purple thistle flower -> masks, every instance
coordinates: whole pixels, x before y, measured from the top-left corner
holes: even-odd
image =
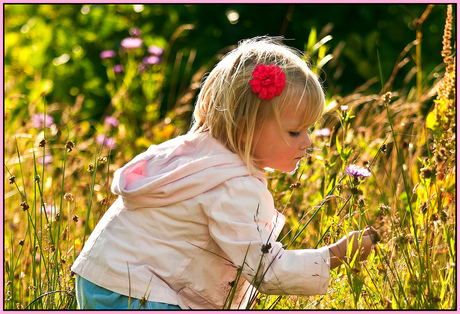
[[[147,65],[151,65],[158,64],[160,62],[160,58],[157,56],[152,56],[154,55],[143,58],[143,63]]]
[[[139,38],[131,37],[130,37],[123,39],[121,42],[121,46],[126,49],[133,49],[141,47],[143,44],[143,40]]]
[[[41,114],[43,113],[37,113],[31,117],[33,125],[35,128],[42,129],[44,125],[44,123],[46,123],[45,127],[48,128],[54,123],[54,121],[53,117],[50,116],[46,114],[47,115]],[[46,117],[46,119],[45,120],[45,115]]]
[[[106,59],[113,58],[117,55],[116,54],[114,50],[105,50],[100,53],[100,58],[102,59]]]
[[[103,145],[108,147],[112,149],[115,149],[116,147],[115,139],[112,137],[107,137],[103,134],[100,134],[96,136],[96,141],[99,145]]]
[[[116,73],[120,73],[123,72],[123,66],[121,65],[116,65],[113,67],[113,71]]]
[[[136,37],[140,37],[142,35],[142,31],[137,27],[132,27],[131,29],[130,27],[129,34],[132,36]]]
[[[317,130],[316,130],[314,134],[315,134],[315,136],[319,138],[322,137],[326,137],[330,136],[331,132],[330,130],[331,129],[325,128]]]
[[[160,47],[152,45],[148,47],[148,52],[153,55],[158,56],[162,55],[164,51],[164,49]]]
[[[115,118],[111,116],[107,116],[104,121],[105,124],[112,127],[117,127],[119,125],[119,121]]]
[[[363,177],[368,177],[372,174],[371,173],[368,169],[357,166],[352,164],[352,165],[349,166],[345,168],[345,173],[348,175],[350,175],[356,178]]]

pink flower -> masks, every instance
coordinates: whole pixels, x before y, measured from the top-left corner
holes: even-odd
[[[148,52],[153,55],[158,56],[162,55],[164,51],[164,49],[160,47],[152,45],[148,47]]]
[[[324,137],[326,137],[330,136],[331,132],[330,129],[326,128],[322,128],[324,129],[319,129],[314,132],[316,133],[314,133],[317,138]]]
[[[121,65],[116,65],[113,67],[113,71],[116,73],[121,73],[123,70],[123,66]]]
[[[96,141],[99,145],[103,145],[108,147],[112,149],[115,149],[116,147],[116,143],[114,138],[112,137],[107,137],[103,134],[100,134],[96,136]]]
[[[253,79],[251,79],[250,84],[253,92],[258,94],[259,98],[269,100],[276,96],[281,94],[285,86],[285,75],[281,68],[277,66],[272,64],[268,65],[262,64],[257,65],[252,73]]]
[[[32,119],[32,123],[35,128],[37,128],[41,129],[45,126],[47,128],[51,127],[51,126],[54,122],[54,118],[49,115],[41,113],[36,113],[38,114],[33,115],[31,119]]]
[[[143,63],[147,65],[159,64],[158,63],[160,62],[160,58],[157,56],[151,55],[153,56],[150,56],[143,58]]]
[[[50,164],[52,160],[52,156],[50,155],[45,155],[44,159],[43,157],[38,157],[38,163],[46,165]]]
[[[133,49],[141,47],[143,44],[143,40],[139,38],[131,37],[130,37],[123,39],[121,42],[121,46],[126,49]]]
[[[119,125],[119,121],[115,118],[111,116],[107,116],[104,121],[105,124],[112,127],[117,127]]]
[[[114,58],[116,54],[115,51],[111,50],[105,50],[100,53],[100,57],[101,59],[105,59]]]

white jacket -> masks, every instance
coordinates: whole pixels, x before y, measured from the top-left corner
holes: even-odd
[[[231,308],[244,308],[250,293],[250,282],[262,293],[282,295],[286,294],[303,295],[323,294],[327,292],[329,277],[329,252],[327,248],[302,250],[284,250],[281,243],[276,241],[286,219],[275,210],[272,196],[266,187],[266,181],[262,174],[250,176],[246,165],[238,155],[231,152],[206,133],[198,134],[188,134],[152,147],[115,172],[112,189],[119,197],[105,214],[92,233],[72,267],[73,271],[89,281],[117,293],[141,299],[178,305],[184,309],[222,309],[236,278],[238,268],[243,269],[242,275],[238,281]]]

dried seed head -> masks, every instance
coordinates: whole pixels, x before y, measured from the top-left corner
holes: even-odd
[[[101,157],[98,159],[99,163],[103,164],[107,162],[107,157]]]
[[[58,222],[60,221],[60,215],[58,212],[55,216],[55,221]]]
[[[261,249],[262,253],[266,253],[265,254],[269,253],[270,248],[272,247],[271,243],[266,243],[268,244],[263,244]]]
[[[390,92],[388,92],[384,94],[381,99],[382,99],[382,101],[389,104],[391,100],[392,96],[392,93]]]
[[[14,184],[15,182],[15,176],[14,175],[10,177],[9,180],[9,184]]]
[[[386,155],[387,151],[387,144],[382,144],[382,146],[380,148],[380,152],[384,155]]]
[[[363,198],[359,198],[358,201],[358,203],[360,207],[364,207],[365,205],[365,200]]]
[[[74,199],[73,195],[69,192],[64,195],[64,199],[68,201],[69,202],[73,202],[74,200]]]
[[[55,250],[55,245],[52,244],[52,246],[51,244],[49,248],[51,252],[54,252]]]
[[[19,243],[20,246],[24,246],[25,240],[20,240]]]
[[[301,183],[300,182],[296,182],[296,183],[290,185],[291,190],[292,189],[296,189],[300,187]]]
[[[106,197],[104,197],[101,202],[102,206],[105,206],[109,204],[108,198]]]
[[[67,147],[68,152],[71,152],[75,146],[75,145],[72,141],[68,141],[66,144],[66,149]]]
[[[94,165],[93,164],[89,164],[87,171],[89,172],[93,172],[94,170]]]
[[[46,140],[44,137],[39,143],[39,147],[45,147],[46,141]]]
[[[20,204],[22,208],[23,211],[26,211],[30,208],[27,202],[25,201]]]
[[[76,222],[78,222],[78,216],[76,215],[74,215],[72,219]]]
[[[39,175],[35,175],[34,177],[34,181],[38,183],[40,183],[40,176]]]
[[[431,178],[433,173],[431,168],[422,168],[420,171],[421,176],[423,179],[427,179]]]
[[[426,212],[428,208],[428,202],[426,202],[428,201],[424,202],[419,206],[419,210],[420,209],[422,213],[426,213]]]

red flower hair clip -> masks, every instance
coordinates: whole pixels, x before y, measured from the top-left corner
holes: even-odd
[[[279,66],[274,65],[271,63],[270,65],[260,64],[257,65],[252,73],[253,78],[250,82],[250,86],[252,87],[252,91],[257,94],[260,99],[264,99],[269,100],[276,96],[281,94],[285,86],[285,75]]]

